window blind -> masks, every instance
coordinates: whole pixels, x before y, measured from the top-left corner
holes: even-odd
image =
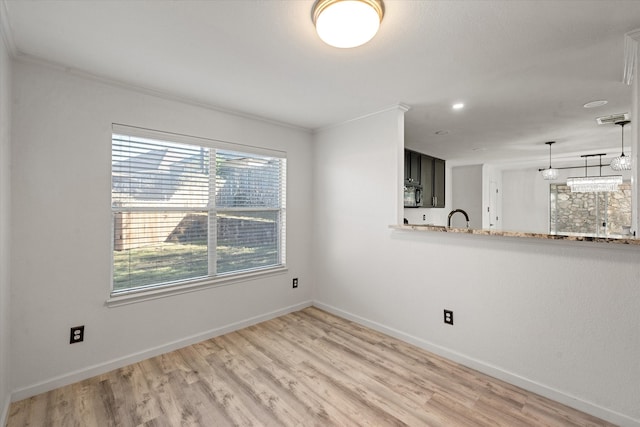
[[[283,178],[282,159],[250,157],[239,153],[218,151],[216,157],[216,182],[217,262],[216,268],[218,273],[226,273],[240,269],[250,269],[280,263],[280,236],[285,229],[281,225],[282,208]]]
[[[112,137],[112,208],[114,237],[113,244],[113,294],[154,287],[178,284],[182,282],[274,266],[284,265],[284,256],[286,159],[233,151],[206,146],[138,137],[114,133]]]

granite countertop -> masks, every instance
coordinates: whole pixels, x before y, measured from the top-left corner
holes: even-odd
[[[413,225],[391,225],[390,228],[398,230],[429,232],[438,232],[457,233],[479,235],[530,238],[554,240],[577,241],[608,243],[630,245],[640,245],[640,240],[632,237],[628,238],[598,237],[588,236],[560,235],[536,233],[508,231],[498,231],[481,229],[455,228],[451,228],[443,226],[429,225]]]

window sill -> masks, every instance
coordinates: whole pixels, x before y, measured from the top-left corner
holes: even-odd
[[[244,282],[286,273],[288,270],[285,266],[281,266],[263,270],[237,274],[215,278],[215,279],[208,278],[183,284],[129,292],[109,297],[104,304],[108,307],[116,307],[131,304],[182,294],[223,286],[231,285],[240,282]]]

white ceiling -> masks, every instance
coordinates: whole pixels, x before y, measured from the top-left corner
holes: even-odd
[[[554,157],[606,150],[620,151],[620,127],[595,125],[595,117],[631,110],[631,88],[622,83],[624,33],[640,28],[640,2],[636,0],[581,1],[490,1],[416,1],[388,0],[380,32],[371,42],[358,48],[344,50],[328,47],[316,36],[310,17],[313,0],[230,0],[44,1],[0,0],[4,4],[16,55],[35,57],[88,73],[198,102],[314,130],[374,112],[398,103],[410,105],[405,128],[407,145],[448,160],[472,159],[477,162],[514,156],[532,156],[546,164],[548,149],[544,142],[555,139]],[[604,107],[587,110],[582,104],[602,98],[610,102]],[[450,107],[456,100],[466,103],[466,109],[454,112]],[[435,135],[438,130],[450,131],[446,136]]]

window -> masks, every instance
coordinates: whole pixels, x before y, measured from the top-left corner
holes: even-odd
[[[619,185],[619,190],[612,192],[571,192],[571,188],[564,184],[550,184],[550,234],[579,235],[597,237],[628,237],[631,226],[632,187],[629,181]]]
[[[173,135],[138,131],[114,125],[112,137],[112,157],[113,295],[276,267],[284,266],[286,158],[279,152],[265,154],[263,150],[221,142]],[[141,133],[146,136],[132,136]]]

